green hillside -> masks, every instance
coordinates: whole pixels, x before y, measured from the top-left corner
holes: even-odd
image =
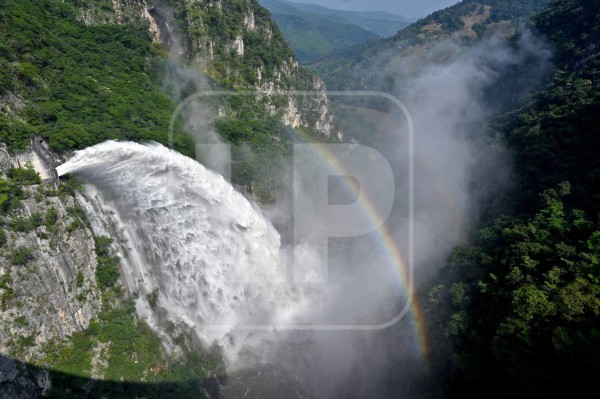
[[[596,397],[600,386],[597,377],[600,373],[600,220],[600,164],[598,156],[600,152],[600,63],[597,46],[600,35],[600,4],[578,0],[557,0],[533,19],[533,25],[550,39],[556,48],[554,80],[531,100],[500,119],[497,130],[514,154],[516,181],[505,201],[513,203],[511,211],[490,221],[487,227],[473,234],[471,245],[457,248],[426,296],[427,312],[432,342],[440,343],[433,354],[438,379],[450,397],[519,397],[536,398],[569,396]]]
[[[333,16],[341,18],[368,31],[372,32],[383,38],[395,35],[399,31],[403,28],[409,25],[411,21],[403,16],[380,11],[356,11],[332,9],[313,4],[280,0],[297,9],[306,13],[328,16]]]
[[[334,14],[317,13],[303,10],[294,3],[271,0],[261,0],[261,4],[270,11],[289,44],[294,50],[299,60],[304,63],[310,63],[330,52],[380,37],[377,34],[369,31],[341,17]]]
[[[344,89],[376,89],[386,91],[395,82],[390,82],[390,71],[406,57],[414,54],[426,60],[429,49],[442,40],[450,40],[461,46],[469,46],[483,38],[493,35],[508,37],[514,33],[517,26],[526,21],[534,13],[547,4],[549,0],[515,0],[511,1],[491,0],[465,0],[457,4],[436,12],[412,24],[391,37],[366,46],[358,45],[336,53],[331,54],[311,64],[310,68],[325,80],[329,88]]]
[[[31,134],[38,134],[48,139],[51,146],[58,150],[78,149],[109,139],[153,140],[166,143],[168,122],[174,105],[166,94],[162,93],[155,81],[159,72],[155,60],[160,57],[160,49],[152,45],[149,34],[143,26],[127,25],[108,25],[88,26],[76,20],[79,12],[73,2],[17,0],[7,0],[2,3],[0,18],[0,141],[6,142],[10,148],[21,148],[27,144]],[[180,133],[177,137],[178,146],[182,149],[192,144]]]

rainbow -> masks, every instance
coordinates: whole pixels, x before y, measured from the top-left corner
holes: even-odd
[[[332,331],[374,331],[386,329],[395,325],[407,315],[411,318],[415,329],[416,343],[422,358],[426,361],[430,351],[427,339],[423,310],[415,294],[414,285],[414,137],[414,122],[406,106],[393,96],[386,93],[373,91],[355,91],[341,92],[334,91],[326,93],[328,97],[346,97],[355,96],[384,98],[397,105],[406,117],[408,130],[409,176],[408,190],[409,194],[409,236],[408,255],[406,260],[402,257],[395,238],[376,208],[367,197],[358,195],[361,207],[369,219],[373,221],[374,225],[382,226],[376,231],[380,238],[379,242],[405,293],[407,300],[401,312],[394,318],[384,323],[375,325],[273,325],[247,325],[236,328],[244,330],[309,330]],[[169,145],[173,147],[174,128],[179,114],[183,108],[193,101],[206,97],[237,96],[251,96],[256,97],[261,94],[254,92],[237,92],[208,91],[197,93],[187,98],[179,104],[172,116],[169,129]],[[326,160],[336,159],[324,144],[314,142],[304,131],[296,130],[298,134],[305,141],[313,144],[322,157]],[[322,93],[306,91],[289,91],[272,95],[281,96],[311,96],[322,95]],[[347,189],[357,194],[359,189],[352,184],[346,183]],[[343,167],[333,163],[340,175],[347,175]]]
[[[419,350],[423,358],[427,358],[429,353],[423,309],[414,291],[414,270],[406,262],[400,252],[395,238],[383,217],[368,197],[359,195],[360,188],[346,181],[345,188],[358,196],[361,209],[378,228],[376,232],[380,238],[379,242],[388,262],[393,268],[403,289],[406,293],[407,300],[404,309],[393,319],[383,324],[363,326],[335,326],[339,330],[381,330],[391,327],[396,324],[407,315],[411,316],[414,326]],[[409,218],[409,241],[409,259],[412,259],[413,233],[414,222],[412,215],[414,203],[411,192],[409,202],[409,210],[411,214]],[[325,160],[335,160],[335,155],[331,153],[327,146],[313,140],[311,143]],[[329,163],[341,177],[350,174],[337,162]],[[298,129],[297,134],[306,142],[310,142],[310,136]],[[412,182],[408,182],[411,190],[414,186]],[[408,179],[412,179],[412,171],[410,171],[411,177]]]

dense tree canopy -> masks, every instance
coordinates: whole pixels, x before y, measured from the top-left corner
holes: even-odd
[[[8,104],[0,115],[0,140],[12,147],[24,147],[33,132],[48,139],[52,147],[58,150],[81,148],[109,139],[152,140],[167,143],[167,125],[174,106],[168,97],[153,82],[153,75],[157,72],[152,60],[158,55],[153,47],[148,33],[142,26],[126,25],[108,25],[88,26],[77,20],[77,10],[71,2],[16,0],[7,0],[0,5],[0,93]],[[177,143],[182,149],[190,144],[183,134],[177,134]]]
[[[438,372],[450,397],[552,397],[582,392],[596,397],[599,389],[600,360],[600,205],[599,157],[600,150],[599,63],[593,52],[600,28],[600,8],[581,0],[557,0],[533,19],[535,26],[550,38],[556,49],[555,62],[557,66],[554,79],[544,90],[501,119],[500,129],[515,157],[515,185],[506,200],[512,204],[507,216],[499,216],[474,235],[471,245],[457,248],[426,295],[431,338],[440,344],[434,356]]]

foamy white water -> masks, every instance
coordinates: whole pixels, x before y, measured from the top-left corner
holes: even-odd
[[[253,205],[221,176],[205,168],[198,162],[158,144],[143,145],[130,142],[109,141],[77,152],[73,158],[58,168],[59,175],[72,173],[86,181],[86,191],[79,197],[97,235],[109,235],[116,239],[115,247],[121,252],[124,282],[131,293],[138,293],[137,312],[159,331],[158,314],[150,309],[146,295],[158,289],[158,304],[168,319],[176,323],[183,322],[194,328],[206,344],[219,343],[229,360],[234,360],[243,344],[248,344],[247,333],[242,337],[233,331],[246,325],[290,323],[301,307],[301,302],[285,283],[285,271],[279,261],[280,238],[278,233]]]

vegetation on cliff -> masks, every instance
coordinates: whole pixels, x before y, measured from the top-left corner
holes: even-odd
[[[0,5],[0,141],[6,142],[10,149],[24,148],[32,134],[37,134],[47,139],[55,150],[79,149],[108,139],[151,140],[167,144],[168,140],[168,124],[174,105],[167,95],[162,92],[153,80],[158,72],[153,61],[157,55],[157,49],[152,45],[149,33],[144,26],[126,25],[87,25],[77,19],[79,11],[72,2],[18,0],[7,0]],[[181,149],[191,148],[190,140],[180,132],[176,134],[176,145]]]
[[[367,44],[362,44],[335,52],[313,63],[309,68],[322,76],[329,88],[342,89],[359,89],[372,90],[376,89],[388,92],[393,89],[395,81],[386,71],[408,56],[424,56],[441,41],[448,40],[458,47],[469,46],[483,38],[498,34],[510,37],[515,31],[517,26],[525,22],[536,12],[542,9],[549,0],[518,0],[514,1],[492,0],[465,0],[445,9],[437,11],[401,30],[392,37]],[[436,62],[435,56],[426,62]]]

